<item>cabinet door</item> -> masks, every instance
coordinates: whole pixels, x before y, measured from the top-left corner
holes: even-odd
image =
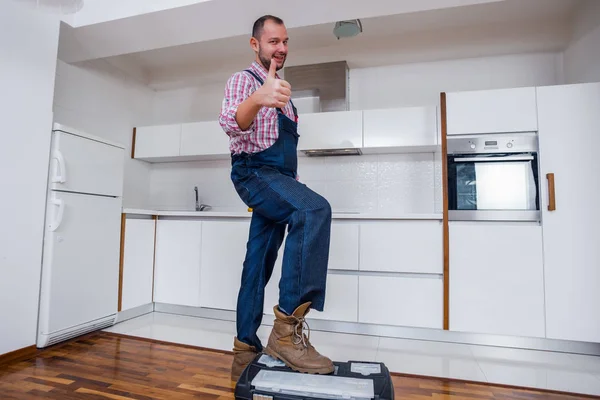
[[[329,112],[306,114],[299,115],[299,121],[298,130],[300,137],[298,145],[298,150],[317,149],[329,149],[358,148],[362,147],[363,142],[362,137],[362,111],[342,111],[338,112]]]
[[[148,219],[126,219],[125,230],[123,269],[122,304],[122,310],[126,310],[147,304],[152,303],[153,270],[154,264],[154,249],[155,221]]]
[[[364,124],[364,147],[393,147],[416,146],[433,146],[437,144],[437,111],[436,107],[409,107],[403,108],[372,110],[367,110],[363,112]]]
[[[180,146],[180,142],[181,124],[175,124],[173,125],[166,125],[139,127],[136,128],[135,144],[135,151],[134,155],[136,159],[168,157],[179,156]]]
[[[458,331],[520,336],[541,337],[545,336],[544,313],[544,280],[541,226],[527,223],[479,222],[450,222],[449,226],[450,330]]]
[[[600,253],[598,229],[600,225],[600,209],[597,202],[600,197],[600,158],[598,154],[600,147],[600,83],[542,87],[537,90],[538,101],[540,157],[541,167],[544,255],[546,294],[546,321],[548,338],[596,342],[600,342]],[[548,210],[549,195],[546,177],[547,173],[553,173],[555,181],[555,211]]]
[[[326,295],[324,311],[320,312],[312,310],[307,318],[319,319],[333,321],[358,322],[358,276],[354,275],[342,275],[331,273],[327,275]]]
[[[518,88],[448,93],[446,97],[447,111],[447,135],[453,135],[513,132],[537,131],[536,90],[533,86],[525,88]]]
[[[345,223],[334,220],[331,227],[330,248],[328,270],[359,270],[359,225],[354,223]]]
[[[200,306],[200,258],[202,222],[193,220],[159,220],[157,224],[155,266],[155,291],[154,302],[179,305]]]
[[[359,276],[359,323],[365,323],[443,329],[443,280],[437,277],[427,278],[376,276]]]
[[[358,318],[358,276],[332,273],[327,274],[325,307],[323,312],[311,311],[308,317],[315,319],[322,319],[334,321],[357,322]],[[281,258],[284,251],[280,251],[279,256],[279,260],[276,264],[270,281],[265,291],[265,296],[264,313],[271,316],[273,315],[273,306],[278,304],[279,300],[279,282],[281,278]]]
[[[361,225],[360,236],[360,270],[365,271],[431,273],[439,274],[443,273],[443,234],[441,222],[436,220],[428,221],[418,221],[365,222]]]
[[[232,221],[225,220],[221,221],[202,221],[202,233],[200,302],[202,307],[230,310],[236,310],[237,301],[249,232],[250,220]]]
[[[222,129],[218,121],[206,121],[202,122],[188,123],[182,125],[181,135],[180,156],[209,155],[224,155],[229,154],[229,138]]]

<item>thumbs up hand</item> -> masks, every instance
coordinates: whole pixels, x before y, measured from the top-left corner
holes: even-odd
[[[288,103],[291,95],[291,86],[287,81],[275,78],[276,69],[277,65],[276,61],[272,59],[270,63],[270,67],[267,78],[262,87],[255,92],[258,102],[261,106],[275,108],[282,108]]]

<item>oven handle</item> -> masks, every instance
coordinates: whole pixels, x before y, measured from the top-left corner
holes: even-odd
[[[527,156],[518,155],[514,156],[490,157],[475,157],[455,158],[454,161],[457,162],[468,162],[501,161],[529,161],[535,158],[532,156]]]

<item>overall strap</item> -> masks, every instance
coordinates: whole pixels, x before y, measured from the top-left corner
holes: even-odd
[[[257,74],[252,71],[248,69],[247,69],[243,71],[246,72],[248,72],[250,74],[262,85],[264,84],[264,82]],[[291,104],[294,111],[295,116],[297,116],[297,111],[290,98],[290,104]],[[283,115],[283,111],[279,108],[277,108],[278,112],[282,113]]]

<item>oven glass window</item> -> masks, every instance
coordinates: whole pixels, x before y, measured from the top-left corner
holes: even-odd
[[[537,186],[531,161],[512,162],[463,162],[456,163],[456,210],[537,210]]]

